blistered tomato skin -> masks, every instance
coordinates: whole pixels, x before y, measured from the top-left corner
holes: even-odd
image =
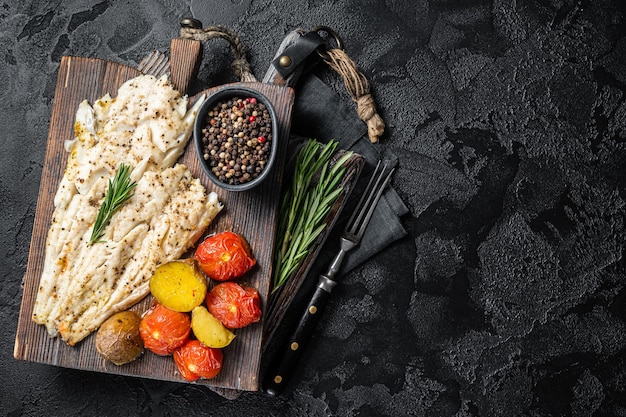
[[[256,289],[233,282],[224,282],[217,285],[207,294],[206,301],[207,307],[210,313],[223,323],[225,327],[232,329],[238,329],[259,321],[262,315],[259,295]]]
[[[241,277],[255,265],[256,261],[252,255],[250,248],[246,240],[239,234],[230,231],[226,231],[213,235],[209,236],[202,242],[198,246],[195,253],[195,257],[200,267],[207,276],[217,281],[226,281]]]
[[[221,370],[223,361],[223,355],[220,349],[212,348],[206,346],[194,339],[188,341],[173,353],[173,358],[179,371],[184,379],[188,381],[195,381],[201,378],[210,379],[218,375]]]
[[[155,302],[151,308],[144,313],[140,323],[140,335],[143,340],[145,348],[158,355],[165,356],[171,354],[188,340],[191,332],[191,320],[188,314],[171,310]]]

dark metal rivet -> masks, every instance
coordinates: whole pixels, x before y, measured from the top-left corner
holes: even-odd
[[[201,21],[197,19],[193,18],[184,18],[179,21],[181,27],[183,27],[197,29],[201,29],[203,25]]]

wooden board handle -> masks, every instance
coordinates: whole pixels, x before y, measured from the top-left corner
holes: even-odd
[[[183,94],[187,94],[191,84],[196,77],[198,72],[202,56],[202,45],[200,41],[180,38],[175,38],[171,40],[170,51],[170,78],[175,88]]]

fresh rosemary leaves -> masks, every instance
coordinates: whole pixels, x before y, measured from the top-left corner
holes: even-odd
[[[286,191],[282,201],[279,221],[275,255],[275,270],[273,280],[272,292],[277,291],[299,267],[319,235],[325,228],[324,220],[342,190],[339,184],[345,172],[344,164],[351,156],[352,152],[345,152],[331,167],[331,159],[337,147],[337,141],[331,141],[324,145],[310,138],[297,155],[295,170],[290,188]]]
[[[99,210],[92,232],[89,242],[89,245],[102,242],[101,238],[104,234],[104,230],[113,215],[126,201],[132,197],[136,182],[130,182],[130,175],[131,171],[130,166],[121,163],[113,179],[108,181],[108,189],[103,202]]]

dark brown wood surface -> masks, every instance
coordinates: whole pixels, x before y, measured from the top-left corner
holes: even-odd
[[[64,141],[73,137],[74,116],[79,103],[86,98],[91,103],[107,93],[114,96],[123,82],[140,74],[136,69],[116,63],[92,58],[63,57],[60,65],[51,116],[49,132],[29,255],[23,286],[23,297],[16,336],[14,356],[18,359],[77,369],[183,382],[171,357],[161,357],[146,351],[137,361],[118,367],[101,358],[94,347],[94,333],[74,347],[67,346],[61,339],[49,337],[44,327],[32,323],[31,316],[44,261],[45,242],[53,209],[53,198],[65,167],[67,156],[63,146]],[[275,237],[286,148],[290,126],[290,118],[294,94],[291,88],[271,84],[245,83],[249,87],[260,91],[273,103],[279,120],[279,145],[277,163],[268,178],[256,189],[241,193],[226,192],[215,187],[201,171],[191,139],[180,162],[186,164],[208,189],[217,192],[224,208],[206,233],[230,230],[240,232],[248,239],[257,259],[257,267],[242,280],[257,288],[266,306],[271,283],[273,242]],[[224,367],[216,379],[196,382],[218,389],[252,391],[259,390],[259,373],[263,339],[263,321],[237,331],[236,340],[224,350]],[[151,301],[149,296],[135,307],[140,313],[147,308]]]

